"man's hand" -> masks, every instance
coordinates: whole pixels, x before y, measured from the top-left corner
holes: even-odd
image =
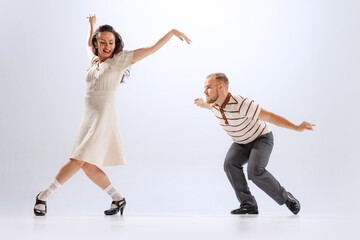
[[[194,100],[194,103],[198,106],[204,108],[210,109],[211,107],[209,103],[203,102],[205,101],[201,98],[198,98]]]
[[[305,130],[313,130],[313,126],[317,126],[314,124],[309,123],[305,121],[303,122],[299,125],[296,126],[295,130],[301,132]]]
[[[271,123],[277,126],[290,129],[301,132],[305,130],[313,130],[313,126],[315,126],[315,124],[312,124],[304,121],[304,122],[299,125],[296,125],[283,117],[275,114],[266,110],[262,108],[259,114],[258,119]]]

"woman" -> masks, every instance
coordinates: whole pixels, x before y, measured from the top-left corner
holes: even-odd
[[[95,15],[88,15],[90,27],[88,43],[88,55],[90,62],[90,66],[87,73],[86,82],[86,94],[82,120],[69,161],[62,167],[49,187],[38,194],[34,208],[34,214],[37,216],[44,216],[47,212],[47,208],[46,201],[50,194],[57,189],[73,176],[78,171],[82,169],[90,179],[112,197],[112,201],[111,208],[103,213],[110,215],[116,214],[120,211],[122,216],[126,203],[125,198],[121,196],[111,184],[107,176],[98,166],[112,166],[125,164],[124,159],[122,145],[119,131],[115,105],[115,94],[119,83],[123,82],[124,77],[124,73],[128,67],[157,51],[163,46],[174,36],[186,41],[189,45],[191,41],[184,34],[174,29],[161,38],[157,43],[150,47],[142,48],[132,51],[123,51],[124,45],[120,35],[109,25],[100,26],[94,33],[93,31],[96,20]]]

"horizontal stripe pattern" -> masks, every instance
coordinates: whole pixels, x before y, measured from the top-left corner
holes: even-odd
[[[263,121],[258,118],[260,113],[261,107],[252,100],[238,95],[234,95],[234,96],[229,93],[230,98],[227,98],[223,105],[213,104],[211,108],[212,112],[214,113],[220,124],[227,133],[233,140],[233,141],[241,144],[245,144],[253,141],[257,138],[262,135],[270,132],[268,125]]]

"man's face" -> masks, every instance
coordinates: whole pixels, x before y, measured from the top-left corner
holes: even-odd
[[[206,79],[205,84],[205,88],[204,93],[206,96],[206,102],[211,104],[215,102],[216,102],[217,98],[218,100],[219,94],[219,90],[218,92],[219,84],[217,80],[216,80],[214,76]]]

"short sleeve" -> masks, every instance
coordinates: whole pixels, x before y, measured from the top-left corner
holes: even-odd
[[[134,51],[124,51],[126,50],[122,51],[118,54],[114,55],[114,59],[116,67],[120,68],[120,70],[123,70],[131,66],[132,58],[133,60]]]
[[[241,104],[240,102],[240,106],[239,110],[241,115],[255,119],[257,119],[260,113],[260,111],[261,109],[259,105],[254,102],[255,101],[247,98],[243,98]]]

